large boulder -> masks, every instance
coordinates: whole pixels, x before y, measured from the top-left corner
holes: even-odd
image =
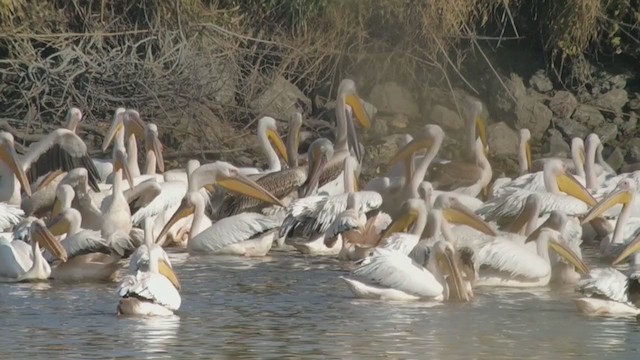
[[[609,165],[615,170],[617,170],[621,168],[624,164],[624,152],[618,147],[616,147],[607,158],[606,160]]]
[[[618,128],[615,124],[609,123],[607,123],[595,130],[595,132],[599,137],[602,143],[606,143],[611,142],[611,141],[616,139],[618,132]]]
[[[429,116],[428,121],[431,123],[436,124],[446,129],[456,130],[460,129],[464,127],[464,120],[460,117],[458,113],[444,106],[440,105],[435,105],[432,109]]]
[[[508,156],[517,154],[518,148],[518,134],[504,122],[500,122],[489,125],[487,129],[487,139],[490,153],[495,156]]]
[[[609,91],[596,97],[593,102],[594,105],[601,108],[613,111],[614,113],[618,114],[622,113],[622,108],[626,105],[629,100],[627,91],[623,89],[617,89],[617,88]]]
[[[569,144],[565,141],[563,136],[561,132],[555,129],[549,129],[547,139],[549,140],[545,143],[543,143],[543,149],[546,156],[569,157],[570,153],[570,148]]]
[[[628,150],[627,156],[630,163],[631,162],[639,162],[640,160],[640,139],[638,138],[632,138],[625,144]]]
[[[552,111],[542,103],[530,97],[526,97],[518,100],[515,110],[515,114],[516,118],[515,123],[516,128],[526,128],[530,130],[531,134],[534,139],[541,139],[546,129],[548,128],[552,118]]]
[[[584,125],[576,120],[560,118],[561,119],[553,119],[554,127],[561,131],[567,138],[571,139],[577,137],[584,139],[590,132],[588,128]]]
[[[529,83],[536,91],[543,93],[553,90],[553,85],[551,81],[544,70],[539,70],[530,78]]]
[[[573,113],[578,105],[578,102],[574,95],[567,91],[557,91],[550,101],[549,107],[552,111],[556,117],[564,119],[570,118]]]
[[[521,77],[515,74],[511,74],[509,78],[503,80],[504,86],[498,81],[494,81],[492,92],[496,94],[494,102],[497,111],[507,114],[514,114],[518,100],[527,97],[527,90]]]
[[[398,113],[406,114],[409,118],[419,118],[419,108],[412,93],[407,89],[392,81],[380,84],[373,87],[368,100],[381,112]]]
[[[277,119],[290,119],[293,113],[298,112],[306,113],[312,108],[311,100],[307,97],[294,85],[281,76],[277,76],[269,87],[259,96],[250,103],[250,108],[257,113],[264,116],[271,116]]]
[[[604,117],[597,108],[589,105],[579,105],[575,110],[571,118],[582,124],[590,128],[596,128],[602,125],[605,121]]]

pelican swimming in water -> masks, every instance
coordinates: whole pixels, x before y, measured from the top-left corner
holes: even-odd
[[[640,272],[635,271],[628,276],[613,268],[598,268],[591,271],[588,278],[582,280],[578,283],[577,290],[586,296],[574,300],[575,305],[580,312],[587,315],[608,316],[621,316],[636,315],[640,314],[640,308],[635,304],[640,304]]]
[[[9,241],[5,236],[0,237],[0,277],[8,278],[20,281],[43,281],[48,279],[51,273],[51,269],[48,263],[41,254],[40,246],[44,247],[62,261],[66,261],[67,257],[66,251],[49,231],[42,220],[37,219],[30,224],[29,233],[31,242],[31,246],[20,240]]]
[[[386,244],[376,248],[371,255],[360,261],[358,267],[351,272],[355,279],[345,277],[341,277],[355,296],[362,298],[390,300],[411,300],[426,299],[440,301],[453,297],[467,300],[462,278],[455,256],[455,250],[452,245],[442,241],[436,243],[431,249],[431,254],[412,254],[415,256],[420,255],[421,263],[416,262],[409,255],[418,243],[421,234],[426,224],[426,208],[424,202],[418,199],[409,199],[402,205],[403,215],[394,221],[390,226],[391,230],[410,227],[411,233],[395,233],[388,238]],[[453,281],[446,280],[451,277]]]
[[[167,223],[158,237],[164,236],[170,227],[182,218],[193,214],[193,218],[187,248],[190,253],[232,254],[250,256],[264,256],[269,249],[274,238],[274,234],[266,234],[264,233],[279,226],[280,222],[260,214],[244,213],[221,219],[207,228],[202,227],[202,223],[206,217],[204,208],[205,200],[198,191],[202,187],[209,184],[221,186],[227,190],[236,192],[259,199],[270,204],[283,206],[279,200],[255,182],[241,173],[239,169],[230,164],[223,162],[217,162],[210,164],[204,165],[194,171],[189,180],[189,190],[179,207]],[[256,237],[269,245],[256,246]]]
[[[145,243],[132,255],[129,266],[131,273],[123,278],[117,290],[118,296],[120,297],[117,308],[118,315],[152,315],[165,316],[172,315],[180,308],[181,300],[180,292],[181,287],[177,277],[166,254],[162,248],[153,243],[153,236],[151,232],[152,223],[150,219],[144,222],[145,238]]]

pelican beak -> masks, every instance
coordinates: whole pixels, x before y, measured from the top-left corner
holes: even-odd
[[[179,207],[162,229],[156,240],[156,243],[165,236],[166,236],[172,226],[176,224],[180,220],[187,217],[187,216],[192,215],[195,211],[195,205],[188,203],[187,199],[183,198]]]
[[[221,175],[216,180],[216,184],[229,191],[241,194],[255,198],[274,205],[278,205],[284,207],[284,204],[276,197],[254,181],[242,174],[237,173],[233,176],[229,177]]]
[[[411,210],[398,215],[391,223],[384,232],[381,237],[381,239],[385,238],[395,233],[401,232],[405,232],[416,222],[418,215],[417,211]]]
[[[118,150],[116,153],[114,165],[114,171],[122,170],[124,177],[128,182],[131,189],[134,187],[134,181],[127,163],[126,155],[122,151]]]
[[[116,110],[112,123],[108,131],[106,136],[104,137],[102,146],[102,150],[104,153],[113,140],[116,134],[120,131],[124,129],[123,119],[124,111],[123,107]]]
[[[358,192],[360,191],[359,180],[357,175],[355,171],[353,173],[353,190],[354,192]]]
[[[37,186],[35,190],[35,191],[39,191],[44,188],[50,184],[60,176],[66,173],[60,169],[49,172],[46,176]]]
[[[207,184],[203,186],[205,187],[204,188],[211,194],[215,192],[215,185],[213,184]]]
[[[584,148],[581,148],[579,151],[579,157],[582,164],[585,164],[586,160],[586,156]]]
[[[158,260],[158,265],[159,273],[167,278],[173,285],[177,290],[181,290],[181,286],[176,274],[175,273],[172,268],[170,264],[164,260]]]
[[[42,223],[38,222],[34,222],[32,225],[32,241],[37,241],[39,245],[46,249],[57,258],[66,263],[68,256],[66,250],[54,236]]]
[[[11,145],[7,144],[0,148],[0,159],[6,163],[13,173],[18,180],[23,190],[28,196],[32,196],[32,190],[30,184],[26,175],[22,167],[18,161],[16,151]]]
[[[306,188],[303,194],[303,197],[309,196],[312,191],[318,186],[321,176],[328,161],[327,157],[323,154],[317,149],[313,149],[315,150],[312,154],[313,162],[306,184]]]
[[[586,188],[581,184],[571,175],[564,172],[556,176],[557,185],[559,190],[582,201],[591,206],[595,206],[597,202],[594,197],[590,194]]]
[[[492,236],[497,236],[496,230],[494,229],[479,216],[465,206],[459,203],[456,203],[449,207],[443,210],[444,218],[450,223],[469,226],[485,234]]]
[[[475,120],[476,132],[482,143],[485,150],[488,149],[487,139],[486,134],[486,123],[485,119],[481,116],[477,116]]]
[[[631,203],[632,199],[632,195],[629,190],[622,189],[618,189],[610,194],[592,207],[590,211],[584,217],[581,222],[583,224],[589,222],[595,218],[600,216],[606,211],[612,207],[618,204],[622,204],[623,207],[627,207]]]
[[[159,139],[155,136],[152,143],[153,150],[156,156],[156,161],[159,173],[164,173],[165,170],[163,154],[163,146]]]
[[[433,143],[433,140],[427,137],[420,139],[415,139],[410,142],[400,149],[398,151],[394,157],[389,161],[389,165],[392,165],[402,160],[406,160],[411,159],[411,156],[417,152],[423,149],[431,147]]]
[[[527,141],[525,145],[525,150],[527,165],[528,170],[531,171],[532,167],[532,155],[530,141]]]
[[[267,132],[267,136],[268,138],[275,147],[277,151],[281,157],[285,162],[286,163],[288,163],[288,155],[286,147],[282,139],[278,133],[276,131],[272,130],[268,130]]]
[[[451,281],[448,281],[448,284],[451,288],[449,295],[449,300],[456,300],[466,302],[471,301],[470,297],[465,288],[462,275],[452,249],[446,248],[444,252],[437,254],[437,263],[443,274],[448,275]]]
[[[345,103],[351,107],[354,115],[360,126],[364,129],[368,129],[371,127],[371,123],[369,117],[364,108],[360,99],[357,95],[353,94],[345,96]]]
[[[620,263],[628,257],[633,254],[640,250],[640,236],[637,236],[634,240],[630,242],[616,258],[613,262],[612,265],[616,265]]]
[[[51,234],[55,236],[59,236],[68,233],[70,229],[70,224],[68,220],[63,216],[58,215],[58,216],[53,217],[48,226],[48,229]]]
[[[558,241],[554,239],[549,239],[548,245],[550,249],[557,253],[561,257],[570,264],[574,266],[578,272],[584,275],[589,274],[589,268],[579,256],[572,250],[562,242]]]
[[[125,126],[126,136],[130,136],[131,134],[135,135],[139,139],[144,138],[145,126],[145,122],[141,119],[139,113],[135,110],[129,109],[125,111],[124,116],[126,116],[127,121],[124,122]]]

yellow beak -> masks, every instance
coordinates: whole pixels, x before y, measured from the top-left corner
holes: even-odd
[[[174,286],[177,290],[181,290],[181,286],[177,276],[170,265],[164,260],[158,260],[158,265],[159,273],[166,277]]]
[[[461,301],[466,302],[471,301],[470,297],[465,288],[462,275],[454,255],[448,247],[444,252],[438,254],[437,264],[443,274],[448,277],[447,285],[451,288],[449,292],[449,300]]]
[[[566,261],[574,266],[578,272],[586,276],[590,271],[588,267],[583,261],[576,253],[563,243],[557,241],[553,239],[549,239],[548,246]]]
[[[589,222],[595,218],[601,216],[605,211],[618,204],[622,204],[624,208],[629,205],[633,199],[633,195],[627,190],[620,189],[613,192],[596,204],[590,210],[581,221],[582,224]]]
[[[371,123],[369,117],[364,108],[361,101],[357,95],[353,94],[345,96],[345,103],[351,107],[354,115],[360,126],[364,129],[368,129],[371,127]]]
[[[380,239],[385,238],[395,233],[402,232],[407,232],[412,225],[414,224],[418,217],[418,213],[415,211],[406,211],[395,218],[387,228],[382,235]]]
[[[406,160],[411,159],[411,156],[417,152],[423,149],[431,147],[433,143],[432,139],[426,138],[420,139],[415,139],[410,142],[400,149],[389,162],[389,166],[395,164],[402,160]]]
[[[276,131],[272,130],[268,130],[267,132],[267,136],[268,138],[275,147],[278,153],[285,162],[286,163],[288,163],[288,155],[286,147],[282,139],[278,133]]]
[[[525,149],[527,165],[528,170],[531,171],[532,167],[532,157],[531,146],[529,141],[527,141],[525,145]]]
[[[231,177],[219,176],[215,183],[229,191],[241,194],[255,198],[274,205],[278,205],[284,207],[284,204],[276,197],[254,181],[239,173]]]
[[[565,173],[560,173],[556,178],[557,184],[559,190],[582,201],[591,206],[594,206],[597,202],[595,199],[582,184],[579,183],[572,175]]]
[[[168,233],[172,226],[176,224],[179,220],[193,214],[195,210],[195,206],[192,205],[187,202],[186,198],[184,198],[181,203],[179,207],[162,229],[156,240],[156,243],[161,239]]]
[[[105,152],[115,137],[116,134],[124,129],[123,118],[125,109],[121,108],[116,110],[112,123],[103,141],[102,147],[102,151]]]
[[[132,175],[129,168],[127,164],[126,155],[122,151],[118,150],[116,154],[114,165],[114,171],[122,170],[124,177],[128,182],[131,189],[134,187],[134,183]]]
[[[623,250],[613,262],[612,265],[616,265],[620,263],[628,257],[633,254],[640,250],[640,236],[638,236],[626,246]]]
[[[486,123],[485,119],[481,116],[477,116],[475,120],[476,132],[482,143],[484,149],[487,149],[488,147],[486,133]]]
[[[479,216],[462,204],[455,204],[443,210],[444,219],[451,223],[469,226],[485,234],[492,236],[497,236],[496,230],[494,229]]]
[[[51,252],[54,256],[64,262],[66,262],[68,257],[67,253],[65,249],[49,230],[40,222],[36,221],[31,225],[32,227],[31,236],[32,234],[32,241],[37,241],[39,245]]]

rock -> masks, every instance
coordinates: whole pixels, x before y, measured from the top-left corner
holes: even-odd
[[[377,108],[372,104],[362,99],[360,99],[360,103],[361,102],[366,113],[370,119],[374,119],[376,116],[378,112]]]
[[[497,110],[505,113],[505,115],[513,114],[516,110],[516,104],[519,100],[527,97],[527,90],[523,82],[522,78],[515,74],[511,74],[511,76],[503,81],[508,90],[508,94],[504,86],[497,80],[492,84],[493,92],[496,94],[494,104]]]
[[[458,114],[458,113],[448,108],[441,105],[435,105],[432,109],[429,116],[429,122],[440,126],[446,129],[454,129],[452,130],[462,129],[464,126],[464,121]]]
[[[629,108],[632,110],[636,110],[640,109],[640,94],[636,93],[634,94],[634,98],[629,101]]]
[[[636,162],[640,161],[640,139],[638,138],[632,138],[625,144],[628,149],[627,157],[628,157],[629,162]]]
[[[370,166],[364,166],[362,171],[364,172],[365,177],[371,177],[379,174],[386,169],[386,164],[388,163],[399,148],[399,146],[404,140],[404,135],[398,134],[394,134],[382,138],[374,143],[366,146],[364,160]],[[383,166],[385,169],[381,169]]]
[[[530,78],[529,83],[535,90],[542,93],[547,92],[553,90],[553,85],[551,81],[544,70],[539,70]]]
[[[628,76],[620,74],[616,75],[614,75],[610,77],[609,77],[608,81],[610,85],[610,88],[615,89],[623,89],[626,87],[627,81]]]
[[[407,128],[409,124],[409,120],[406,115],[402,114],[396,114],[391,120],[388,124],[391,127],[397,129],[405,129]]]
[[[607,158],[606,160],[609,165],[615,170],[617,170],[621,168],[624,164],[624,154],[622,150],[619,148],[617,146]]]
[[[563,136],[561,132],[555,129],[549,129],[547,138],[548,142],[545,144],[543,144],[543,149],[546,149],[545,154],[549,156],[568,157],[570,154],[570,148],[569,144],[565,141]]]
[[[388,116],[378,116],[372,123],[371,131],[364,132],[364,136],[367,137],[371,136],[378,137],[386,136],[390,133],[388,125],[392,118]]]
[[[566,119],[570,118],[573,113],[578,105],[578,102],[574,95],[567,91],[558,91],[552,98],[549,103],[549,107],[555,115],[559,118]]]
[[[606,143],[616,139],[617,134],[618,132],[618,128],[615,124],[609,123],[607,123],[602,126],[595,131],[595,132],[599,137],[602,143]]]
[[[274,80],[270,87],[250,103],[250,108],[257,113],[264,116],[271,116],[277,119],[289,119],[294,112],[300,112],[305,113],[311,109],[311,100],[308,98],[294,85],[281,76],[277,76]]]
[[[591,128],[595,128],[601,126],[605,121],[604,117],[597,108],[589,105],[578,105],[573,114],[571,118],[578,122]]]
[[[621,126],[622,132],[626,135],[630,135],[634,133],[637,125],[637,115],[633,112],[631,112],[627,121],[625,123],[625,121],[621,119],[623,122]]]
[[[623,108],[627,103],[629,101],[627,92],[623,89],[613,89],[609,91],[596,97],[593,103],[596,106],[613,111],[617,114],[621,113]]]
[[[545,131],[549,126],[552,116],[552,111],[542,103],[532,98],[524,98],[518,102],[515,111],[516,120],[515,121],[516,128],[525,128],[529,129],[534,139],[541,139]]]
[[[374,86],[369,97],[369,101],[379,109],[380,111],[394,113],[401,113],[406,115],[410,118],[419,118],[419,108],[411,92],[407,89],[394,82],[387,82],[385,83]]]
[[[518,146],[518,134],[504,122],[500,122],[489,125],[487,129],[487,137],[490,153],[495,156],[504,156],[517,154]]]
[[[575,120],[571,119],[553,119],[554,126],[562,132],[567,138],[571,139],[577,137],[584,139],[590,132],[588,128]]]

